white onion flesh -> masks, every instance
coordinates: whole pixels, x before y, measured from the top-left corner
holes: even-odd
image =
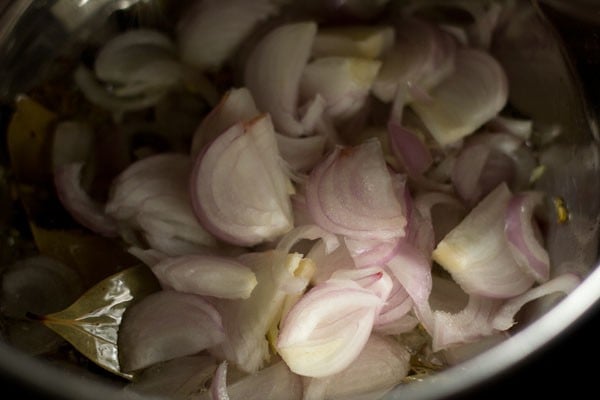
[[[109,199],[105,207],[105,212],[121,224],[134,229],[141,229],[155,244],[163,242],[165,246],[156,246],[155,249],[171,255],[182,255],[173,244],[180,241],[187,243],[186,247],[198,250],[198,247],[206,246],[210,247],[216,244],[215,240],[196,220],[188,193],[188,185],[192,164],[188,156],[174,153],[166,153],[140,160],[132,164],[114,180]]]
[[[454,280],[469,294],[474,294],[496,298],[509,298],[525,292],[533,283],[533,277],[523,271],[515,261],[504,234],[505,214],[512,194],[505,184],[501,184],[477,205],[458,226],[451,231],[437,246],[433,253],[433,259],[451,274]]]
[[[452,74],[430,92],[431,99],[427,101],[414,101],[411,106],[423,121],[433,136],[440,145],[450,145],[471,134],[478,128],[493,118],[506,105],[508,94],[507,79],[499,63],[492,57],[484,52],[471,49],[461,49],[456,52],[456,66]]]
[[[547,252],[540,242],[535,231],[535,221],[532,220],[535,208],[541,206],[544,198],[543,194],[539,192],[526,192],[517,195],[512,198],[508,206],[505,227],[505,232],[510,249],[517,263],[535,278],[538,283],[542,283],[548,280],[550,275],[550,260]]]
[[[248,1],[242,0],[225,0],[221,1],[198,1],[188,11],[177,27],[177,42],[182,61],[199,68],[213,70],[222,66],[233,54],[251,33],[258,23],[275,13],[277,9],[275,2],[271,0]]]
[[[229,128],[239,122],[249,120],[260,114],[250,92],[247,88],[230,89],[222,98],[219,103],[202,121],[194,133],[191,146],[191,153],[192,157],[196,157],[206,144],[210,143]]]
[[[417,19],[408,19],[401,22],[396,31],[396,38],[394,46],[383,59],[383,64],[379,74],[373,86],[373,94],[383,102],[391,102],[396,96],[398,92],[409,92],[411,87],[427,91],[438,84],[451,74],[454,68],[454,62],[455,44],[446,34],[428,23]]]
[[[239,261],[251,268],[256,276],[257,284],[249,298],[243,301],[220,300],[217,306],[221,314],[227,338],[223,349],[229,360],[242,370],[249,373],[254,373],[260,369],[269,357],[268,343],[265,336],[281,311],[288,292],[284,290],[290,281],[295,281],[302,257],[297,254],[288,254],[277,251],[270,251],[265,253],[249,253],[240,257]]]
[[[308,209],[315,223],[327,230],[353,238],[386,240],[404,236],[404,228],[406,221],[402,204],[395,196],[390,175],[384,162],[380,144],[376,141],[369,141],[357,147],[345,149],[338,148],[325,160],[314,169],[309,179],[306,191]]]
[[[227,389],[227,361],[221,362],[216,370],[211,383],[210,389],[211,399],[214,400],[230,400],[230,398]]]
[[[367,398],[380,398],[387,392],[400,383],[409,371],[410,354],[403,344],[388,337],[372,334],[362,351],[350,366],[341,372],[325,378],[313,378],[305,381],[304,390],[304,399],[330,399]]]
[[[277,130],[284,134],[296,137],[307,133],[304,127],[299,120],[298,110],[299,88],[301,78],[304,68],[308,61],[317,28],[315,22],[305,22],[280,26],[271,31],[259,42],[247,61],[245,68],[244,83],[253,94],[257,105],[262,110],[269,110],[275,126]]]
[[[108,237],[112,237],[117,236],[118,230],[117,224],[115,220],[104,212],[103,206],[92,199],[81,186],[81,172],[84,166],[80,163],[74,163],[58,167],[54,172],[54,180],[58,196],[62,204],[79,223],[95,232]]]
[[[244,299],[249,297],[257,283],[255,274],[247,267],[235,260],[223,257],[191,255],[182,257],[165,259],[152,266],[152,270],[163,287],[173,289],[181,292],[223,298],[235,299],[239,298]]]
[[[182,72],[180,65],[175,56],[174,46],[167,37],[157,31],[141,29],[128,31],[116,36],[102,47],[95,60],[94,70],[97,78],[104,82],[114,85],[112,92],[118,96],[133,96],[155,91],[162,91],[171,86],[175,85],[181,80]]]
[[[186,399],[203,388],[203,387],[213,374],[217,366],[215,359],[209,356],[203,355],[195,355],[193,356],[181,357],[155,365],[146,369],[136,377],[136,380],[128,384],[124,390],[144,395],[169,397],[175,399]]]
[[[281,329],[277,342],[278,352],[292,371],[303,376],[320,377],[331,375],[343,370],[357,357],[365,346],[371,332],[376,312],[382,303],[380,298],[352,281],[332,279],[313,288],[294,305],[282,322]]]
[[[377,59],[383,56],[393,46],[395,38],[394,28],[387,26],[349,26],[351,27],[320,28],[315,38],[314,44],[312,48],[312,54],[314,58],[335,56],[340,57],[354,57],[372,59]]]
[[[188,355],[192,355],[221,343],[225,338],[220,315],[213,306],[200,296],[172,291],[160,291],[145,298],[128,308],[124,315],[119,329],[118,340],[120,350],[120,366],[123,371],[135,371],[157,363]]]
[[[247,375],[227,385],[227,389],[228,395],[230,400],[303,400],[303,390],[301,377],[291,372],[287,366],[283,361],[278,361],[253,374]],[[197,400],[213,400],[209,391],[198,395]]]
[[[380,61],[359,58],[341,57],[322,57],[310,62],[304,69],[300,85],[301,96],[306,99],[321,95],[325,101],[328,114],[335,120],[342,120],[350,118],[365,106],[372,85],[381,65]]]
[[[262,115],[245,123],[238,123],[219,136],[196,161],[191,181],[191,191],[195,213],[204,226],[216,236],[227,242],[244,246],[251,246],[267,240],[271,240],[292,229],[293,220],[288,190],[290,183],[281,166],[274,130],[268,115]]]

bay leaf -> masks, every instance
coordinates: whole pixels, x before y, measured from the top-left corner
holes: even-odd
[[[119,326],[124,312],[129,305],[160,289],[158,282],[149,268],[143,265],[139,265],[124,270],[105,279],[84,293],[81,297],[65,310],[36,318],[61,336],[70,343],[80,352],[99,366],[115,374],[128,379],[132,379],[132,375],[121,372],[119,365],[117,341]]]
[[[139,264],[139,260],[124,250],[118,242],[97,235],[85,233],[81,231],[75,230],[46,229],[38,226],[34,223],[30,223],[31,231],[36,245],[40,253],[57,260],[76,270],[80,275],[85,287],[89,287],[110,275]]]
[[[51,144],[53,134],[52,130],[57,119],[57,115],[29,97],[22,95],[17,97],[15,105],[16,108],[8,127],[7,138],[11,167],[18,181],[22,183],[48,183],[51,172],[48,150]]]

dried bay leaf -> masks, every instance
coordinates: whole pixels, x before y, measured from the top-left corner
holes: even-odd
[[[106,278],[81,296],[77,301],[63,311],[36,318],[69,342],[80,352],[99,366],[115,374],[130,380],[133,376],[122,372],[119,366],[117,340],[119,327],[123,313],[130,304],[160,289],[158,282],[148,267],[140,265],[125,270]]]
[[[52,136],[52,129],[57,119],[56,114],[47,109],[27,96],[18,96],[15,103],[16,108],[8,127],[7,143],[11,162],[11,167],[18,181],[24,183],[42,183],[48,181],[48,177],[51,172],[49,160],[49,153],[48,149],[51,144]]]

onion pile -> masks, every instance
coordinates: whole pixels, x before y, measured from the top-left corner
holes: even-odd
[[[551,293],[570,293],[581,279],[571,274],[555,276],[542,238],[543,224],[555,224],[549,194],[534,190],[529,182],[536,165],[535,150],[528,143],[536,122],[508,115],[508,81],[501,65],[487,49],[502,10],[465,8],[475,19],[469,26],[439,26],[418,15],[419,6],[407,7],[399,18],[356,20],[354,12],[377,15],[385,2],[346,1],[338,11],[348,19],[339,28],[326,19],[330,4],[310,18],[285,2],[225,0],[197,2],[181,21],[174,37],[152,30],[132,30],[116,36],[98,52],[94,71],[79,69],[75,78],[88,100],[122,117],[132,110],[155,106],[161,97],[226,68],[238,71],[230,87],[207,115],[200,119],[187,151],[155,154],[133,162],[114,179],[105,205],[93,200],[81,183],[82,161],[64,162],[56,168],[55,183],[62,202],[79,223],[101,235],[121,237],[158,278],[164,290],[139,301],[126,312],[118,336],[122,370],[132,372],[202,354],[205,376],[213,376],[203,395],[213,399],[246,398],[335,399],[350,396],[381,396],[402,382],[411,369],[410,358],[414,353],[439,369],[452,363],[454,351],[469,344],[500,336],[515,324],[515,314],[528,302]],[[424,337],[420,349],[406,338],[416,334]]]

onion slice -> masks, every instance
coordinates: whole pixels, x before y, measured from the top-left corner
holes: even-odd
[[[323,57],[315,60],[308,64],[304,70],[300,84],[301,96],[306,99],[319,95],[325,99],[327,112],[334,121],[345,120],[357,114],[365,105],[373,82],[381,66],[381,61],[358,58],[342,57]]]
[[[216,236],[230,243],[245,246],[252,246],[267,240],[272,240],[292,229],[293,219],[288,190],[290,183],[281,166],[273,125],[268,115],[261,115],[250,121],[236,124],[221,135],[198,157],[193,172],[190,187],[195,213],[203,225]]]
[[[538,286],[533,288],[521,295],[506,301],[498,311],[494,317],[492,324],[495,329],[502,330],[506,330],[510,328],[515,324],[514,317],[517,313],[526,303],[550,294],[557,293],[562,293],[566,296],[573,291],[581,282],[581,278],[574,274],[570,273],[566,273],[550,280]]]
[[[300,273],[302,256],[298,254],[288,254],[277,251],[269,251],[262,253],[247,253],[239,257],[240,262],[252,269],[256,276],[257,284],[249,298],[242,301],[236,300],[218,300],[217,307],[220,311],[222,316],[227,339],[223,346],[225,357],[243,371],[250,373],[255,373],[261,368],[269,357],[269,345],[265,337],[272,325],[277,321],[289,292],[288,287],[293,286],[301,294],[309,281],[304,280],[304,287],[297,287],[298,278],[295,274]]]
[[[211,256],[193,255],[174,258],[169,258],[161,261],[151,267],[153,272],[163,287],[173,289],[182,292],[224,298],[234,299],[238,298],[245,299],[249,297],[257,283],[255,274],[247,267],[235,260],[223,257]]]
[[[219,1],[199,1],[195,3],[178,23],[177,30],[177,41],[180,54],[183,61],[198,68],[214,70],[220,68],[234,53],[259,23],[277,12],[277,7],[274,1],[270,0],[247,1],[243,0],[221,0]]]
[[[299,85],[303,70],[309,59],[312,45],[318,28],[315,22],[304,22],[292,24],[283,25],[270,31],[256,46],[246,63],[244,82],[253,95],[260,110],[269,110],[275,126],[279,132],[291,136],[300,136],[306,133],[304,127],[298,118]]]
[[[387,392],[400,383],[409,371],[410,354],[406,347],[398,341],[382,335],[373,334],[358,357],[344,370],[330,377],[306,379],[304,387],[304,400],[337,399],[373,399],[380,398]]]
[[[281,329],[277,343],[277,350],[292,371],[303,376],[320,377],[331,375],[342,371],[357,357],[365,346],[371,332],[377,309],[382,305],[381,299],[370,291],[349,280],[332,279],[313,288],[294,305],[282,322]]]
[[[455,143],[466,136],[471,134],[478,128],[497,115],[507,102],[508,92],[508,85],[506,76],[500,64],[490,55],[482,51],[471,49],[459,49],[456,54],[456,68],[452,74],[430,92],[431,99],[424,101],[415,101],[410,105],[423,121],[425,125],[439,144],[443,146]]]
[[[388,128],[390,143],[390,147],[394,155],[403,165],[408,175],[412,176],[421,175],[427,171],[433,162],[432,154],[422,138],[412,131],[394,122],[389,122]]]
[[[221,362],[216,370],[211,383],[210,390],[211,400],[229,400],[230,398],[228,394],[227,387],[227,361]]]
[[[205,145],[211,142],[229,128],[239,122],[249,120],[258,115],[259,113],[251,93],[247,88],[242,87],[237,89],[232,89],[225,93],[218,104],[202,121],[194,133],[191,146],[191,153],[192,157],[196,157]]]
[[[142,95],[156,91],[163,91],[179,83],[182,77],[182,69],[175,56],[174,46],[168,38],[160,32],[146,29],[138,29],[125,32],[114,37],[102,47],[96,58],[94,68],[96,76],[102,81],[112,85],[111,92],[120,97]]]
[[[104,236],[110,237],[114,237],[118,235],[118,228],[115,220],[104,212],[103,207],[92,199],[90,197],[81,186],[81,172],[83,167],[83,163],[72,163],[56,168],[54,174],[54,180],[58,196],[62,204],[70,213],[77,222],[89,229]]]
[[[172,255],[180,255],[189,253],[188,249],[195,251],[204,246],[212,247],[216,244],[215,238],[206,231],[197,221],[194,215],[188,192],[189,177],[192,165],[190,158],[184,154],[165,153],[140,160],[132,164],[113,181],[109,198],[105,208],[106,213],[116,219],[121,225],[134,229],[139,229],[156,250]],[[178,249],[185,250],[182,254]]]
[[[534,209],[542,205],[544,196],[541,192],[527,192],[513,196],[508,205],[505,226],[505,232],[509,247],[518,265],[535,278],[538,283],[542,283],[548,280],[550,275],[550,262],[548,253],[539,240],[535,232]]]
[[[330,28],[320,28],[316,36],[312,50],[312,54],[314,58],[335,56],[342,57],[355,57],[371,59],[377,59],[382,57],[393,46],[395,38],[394,28],[390,26],[373,26],[361,25],[359,26],[338,27]]]
[[[220,315],[215,308],[200,296],[172,291],[160,291],[143,299],[128,308],[125,313],[119,329],[118,344],[121,370],[126,371],[135,371],[149,366],[159,362],[194,354],[221,343],[225,337]]]
[[[379,142],[375,140],[370,140],[359,146],[352,148],[336,148],[329,157],[312,171],[306,189],[306,198],[309,211],[316,224],[334,233],[348,236],[349,238],[386,240],[404,236],[406,220],[402,203],[396,197],[390,176],[385,163]]]
[[[450,36],[428,23],[419,19],[411,18],[400,22],[396,30],[396,39],[394,47],[384,57],[382,66],[373,88],[374,95],[383,102],[389,103],[395,98],[398,92],[405,93],[410,92],[412,87],[415,91],[428,90],[434,87],[446,78],[454,70],[454,55],[457,47]]]
[[[433,253],[433,259],[449,272],[466,293],[497,298],[509,298],[525,292],[533,284],[534,279],[517,265],[508,244],[504,231],[506,211],[512,195],[506,184],[501,184],[477,205],[458,226],[453,229],[437,246]]]

